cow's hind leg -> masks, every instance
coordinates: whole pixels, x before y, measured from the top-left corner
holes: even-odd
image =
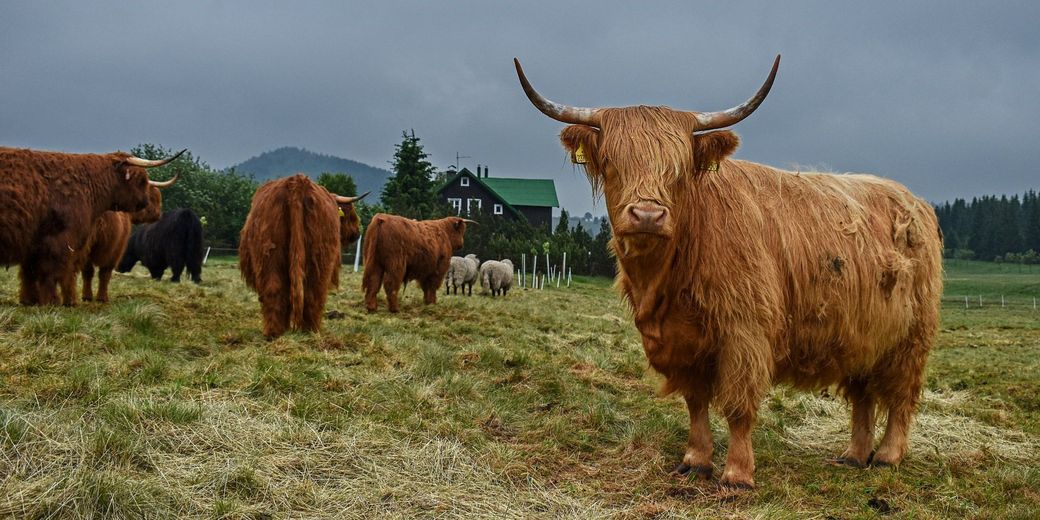
[[[299,325],[301,330],[309,332],[318,332],[321,327],[324,310],[328,294],[326,288],[321,288],[318,290],[307,291],[305,294],[302,321]]]
[[[399,292],[401,287],[404,282],[404,272],[398,273],[392,272],[384,272],[382,276],[382,284],[386,295],[388,310],[393,313],[399,312],[400,308],[399,299]],[[378,285],[374,288],[378,292]]]
[[[171,282],[178,283],[180,282],[181,275],[185,267],[183,263],[179,261],[173,261],[170,266],[172,275],[171,278]]]
[[[367,311],[371,313],[377,311],[377,296],[382,283],[383,275],[382,270],[375,266],[370,266],[366,265],[363,274],[363,279],[364,299]]]
[[[94,267],[92,263],[88,261],[81,271],[82,281],[82,301],[89,301],[93,300],[93,292],[92,288],[94,273]],[[99,295],[100,293],[100,287],[99,289]]]
[[[861,468],[867,466],[870,462],[874,439],[875,417],[876,404],[874,395],[864,379],[858,378],[845,381],[845,394],[852,408],[852,434],[849,448],[835,461],[848,466]]]
[[[108,289],[110,281],[112,277],[113,267],[103,267],[99,269],[97,299],[98,302],[104,303],[109,301]]]
[[[878,449],[873,459],[873,464],[881,466],[898,465],[906,453],[910,424],[920,398],[924,375],[923,371],[933,334],[924,335],[911,335],[904,347],[900,347],[893,355],[878,364],[884,368],[875,376],[874,385],[879,387],[878,396],[888,410],[886,430]]]

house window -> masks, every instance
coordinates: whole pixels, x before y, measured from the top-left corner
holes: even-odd
[[[460,186],[467,187],[470,185],[469,178],[464,176],[460,180]]]
[[[448,202],[454,210],[457,215],[461,213],[462,203],[462,198],[448,198]]]
[[[503,213],[503,205],[499,204],[494,204],[493,209],[493,213],[496,215],[502,215]]]
[[[478,198],[468,198],[467,201],[467,213],[473,212],[474,206],[478,210],[482,208],[482,199]]]

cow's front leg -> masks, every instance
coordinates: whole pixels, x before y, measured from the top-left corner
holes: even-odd
[[[705,395],[694,395],[685,397],[690,417],[690,428],[688,440],[688,445],[681,464],[674,470],[681,475],[687,475],[692,474],[699,479],[707,480],[711,478],[713,470],[712,462],[713,444],[708,411],[709,398]]]
[[[753,477],[755,467],[751,436],[751,432],[754,424],[755,416],[755,411],[746,412],[726,415],[730,432],[730,438],[725,469],[720,481],[721,485],[735,488],[754,489],[754,481]]]

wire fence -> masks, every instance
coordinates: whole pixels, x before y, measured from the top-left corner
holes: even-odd
[[[1023,310],[1031,310],[1040,312],[1040,297],[992,295],[985,295],[978,294],[958,296],[948,295],[942,298],[942,307],[948,309],[1000,309]]]

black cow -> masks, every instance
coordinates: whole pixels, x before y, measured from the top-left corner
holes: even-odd
[[[201,283],[200,277],[203,252],[202,246],[203,232],[199,217],[191,209],[181,208],[164,213],[158,222],[142,225],[135,229],[130,239],[117,271],[123,273],[129,272],[139,260],[148,269],[153,279],[160,280],[166,268],[172,268],[172,282],[179,282],[182,271],[186,267],[193,282]]]

